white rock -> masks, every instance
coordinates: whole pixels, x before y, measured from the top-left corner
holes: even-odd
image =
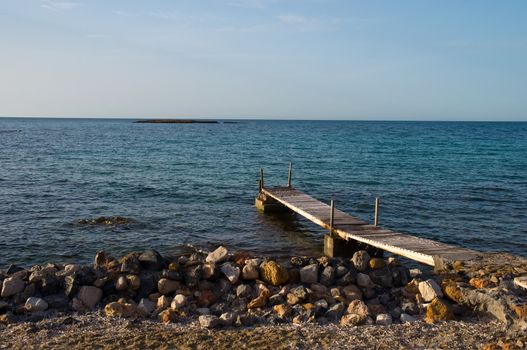
[[[138,309],[144,313],[149,315],[150,314],[155,310],[156,305],[154,302],[147,298],[142,298],[139,303],[138,305]]]
[[[313,264],[302,267],[299,271],[301,284],[302,283],[311,284],[314,284],[318,282],[318,275],[319,269],[318,264]]]
[[[242,278],[246,280],[254,280],[259,278],[259,272],[258,265],[248,264],[247,264],[243,267],[242,274]]]
[[[43,299],[35,297],[32,297],[28,298],[25,304],[26,311],[27,310],[31,312],[38,312],[45,311],[48,307],[48,303]]]
[[[379,325],[381,325],[388,326],[392,324],[392,318],[390,314],[386,314],[386,313],[384,314],[379,314],[377,315],[375,323]]]
[[[245,260],[245,264],[248,265],[259,266],[262,262],[263,260],[260,258],[250,258],[252,259],[247,259]]]
[[[198,319],[201,326],[201,327],[206,328],[214,328],[219,326],[220,324],[220,320],[217,316],[211,315],[200,315]]]
[[[180,282],[171,280],[163,278],[158,281],[158,290],[161,294],[165,295],[175,291],[180,288]]]
[[[233,324],[237,317],[235,313],[229,312],[225,312],[227,313],[223,313],[220,317],[220,321],[223,326],[230,326]]]
[[[240,268],[231,263],[227,262],[222,265],[220,269],[222,273],[226,276],[229,281],[233,284],[237,283],[241,273]]]
[[[97,303],[101,300],[103,293],[101,289],[93,286],[82,286],[79,291],[77,297],[82,303],[84,305],[89,309],[93,309]]]
[[[403,323],[408,323],[418,321],[414,317],[408,314],[404,313],[402,313],[400,317],[400,321]]]
[[[170,299],[167,296],[163,295],[159,297],[158,297],[156,306],[159,310],[163,310],[169,307],[171,303]]]
[[[419,283],[418,289],[422,296],[424,301],[427,302],[431,302],[434,298],[443,296],[443,294],[439,285],[432,279],[427,280]]]
[[[187,303],[187,298],[185,295],[181,294],[177,294],[172,301],[171,306],[171,308],[175,310],[184,307]]]
[[[206,262],[218,263],[222,262],[226,260],[228,256],[228,251],[225,247],[221,246],[217,248],[217,249],[210,253],[208,255],[206,258]]]
[[[127,280],[124,276],[120,276],[117,280],[115,284],[115,289],[118,291],[123,291],[127,289],[128,288],[128,284]]]
[[[357,277],[356,278],[358,287],[359,286],[365,288],[370,288],[374,287],[375,284],[371,281],[371,279],[368,275],[361,273],[357,273]]]
[[[25,282],[21,279],[18,277],[12,276],[14,277],[9,277],[4,280],[3,282],[2,289],[0,295],[2,297],[9,297],[13,295],[17,294],[23,291],[25,287]]]

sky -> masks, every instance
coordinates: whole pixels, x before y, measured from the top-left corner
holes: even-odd
[[[0,116],[204,118],[330,119],[397,120],[527,120],[527,1],[499,0],[363,0],[148,0],[0,0]]]

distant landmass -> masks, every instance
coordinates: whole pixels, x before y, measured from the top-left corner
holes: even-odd
[[[181,119],[150,119],[148,120],[140,120],[133,122],[136,123],[151,123],[172,124],[189,124],[193,123],[210,124],[214,124],[218,123],[218,121],[212,120],[203,120]]]

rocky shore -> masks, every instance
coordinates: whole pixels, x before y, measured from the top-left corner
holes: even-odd
[[[319,257],[293,257],[288,261],[277,261],[267,257],[256,257],[246,252],[230,252],[222,246],[211,252],[201,252],[165,258],[155,250],[129,254],[116,260],[103,252],[98,252],[92,265],[50,264],[25,269],[14,266],[0,272],[0,348],[30,347],[47,342],[51,344],[69,332],[82,343],[89,340],[83,332],[109,332],[115,336],[115,327],[121,327],[124,333],[139,330],[137,341],[148,347],[156,342],[149,336],[155,332],[179,334],[180,344],[194,340],[199,348],[199,339],[213,339],[243,343],[242,334],[249,339],[254,336],[262,347],[288,348],[282,343],[272,345],[278,335],[298,347],[304,346],[297,334],[311,329],[319,334],[311,339],[311,346],[334,348],[353,346],[367,348],[377,340],[377,347],[398,348],[415,344],[414,348],[441,347],[455,348],[459,346],[450,336],[465,336],[469,348],[484,346],[491,348],[524,348],[526,343],[527,291],[513,284],[513,277],[526,272],[525,259],[504,255],[488,256],[478,263],[465,264],[457,262],[441,267],[437,274],[423,274],[419,269],[409,269],[393,258],[370,257],[366,251],[357,251],[351,259]],[[375,333],[384,338],[371,338]]]

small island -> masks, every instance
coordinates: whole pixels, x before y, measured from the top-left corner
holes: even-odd
[[[201,124],[216,124],[219,122],[215,120],[204,120],[182,119],[148,119],[146,120],[140,120],[133,122],[136,123],[145,123],[166,124],[194,124],[192,123]]]

